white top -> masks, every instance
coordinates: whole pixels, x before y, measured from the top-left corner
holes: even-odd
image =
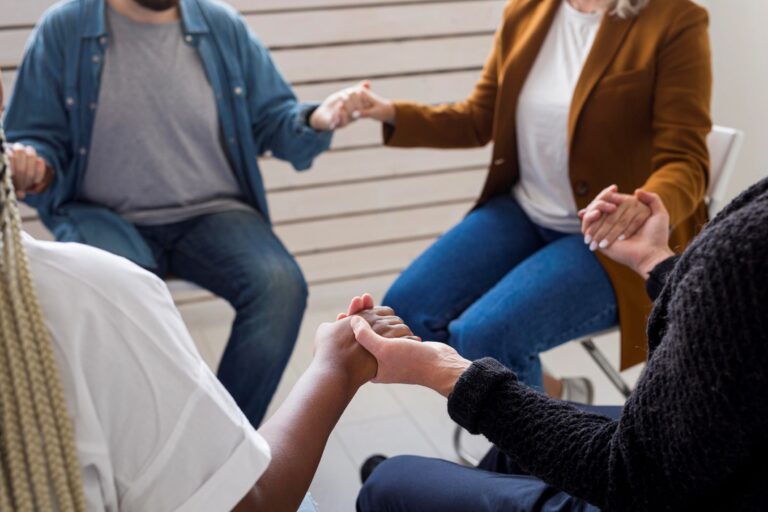
[[[270,463],[270,450],[264,439],[253,429],[235,403],[200,357],[163,281],[124,259],[84,245],[36,241],[25,235],[25,242],[44,315],[52,337],[69,410],[73,416],[77,446],[82,469],[88,511],[230,511],[247,493]]]
[[[533,222],[543,227],[567,233],[580,233],[580,223],[569,177],[568,130],[568,120],[574,91],[602,20],[602,13],[582,13],[573,8],[567,0],[563,0],[536,60],[520,94],[517,112],[517,140],[520,168],[520,179],[513,189],[514,197]]]

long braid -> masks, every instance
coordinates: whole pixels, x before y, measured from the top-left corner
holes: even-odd
[[[0,151],[0,221],[2,244],[0,307],[0,417],[0,510],[13,510],[23,512],[58,510],[64,512],[85,512],[85,502],[72,425],[68,412],[50,338],[35,291],[21,235],[21,222],[12,182],[5,155]],[[0,146],[4,145],[4,137],[0,128]]]

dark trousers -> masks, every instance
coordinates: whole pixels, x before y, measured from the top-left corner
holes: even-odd
[[[442,460],[411,456],[400,456],[389,459],[377,467],[361,490],[357,504],[357,512],[594,512],[600,510],[584,501],[559,490],[536,478],[525,474],[510,457],[494,447],[485,457],[477,469]],[[621,407],[583,407],[588,410],[613,418],[619,418]]]

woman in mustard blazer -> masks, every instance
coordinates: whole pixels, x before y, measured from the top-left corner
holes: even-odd
[[[604,257],[599,251],[619,239],[631,236],[651,213],[633,194],[637,188],[660,195],[672,218],[671,246],[681,251],[707,219],[704,200],[709,178],[709,161],[706,138],[710,130],[711,63],[706,10],[689,0],[510,0],[482,75],[469,99],[453,104],[434,106],[382,99],[364,85],[346,103],[357,115],[383,121],[385,143],[394,147],[465,148],[495,144],[488,176],[475,210],[424,253],[397,279],[383,302],[395,309],[420,337],[449,343],[470,360],[492,355],[514,370],[526,384],[542,386],[542,372],[538,354],[564,342],[620,324],[622,337],[621,366],[625,368],[646,360],[645,320],[651,308],[640,278],[627,268]],[[577,214],[613,183],[622,195],[622,206],[595,225],[582,225]]]

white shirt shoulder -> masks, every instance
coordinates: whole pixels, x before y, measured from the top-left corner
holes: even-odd
[[[123,258],[80,244],[41,242],[25,237],[25,244],[46,323],[51,333],[70,412],[74,416],[75,431],[89,510],[132,511],[162,510],[197,511],[231,510],[269,466],[269,446],[250,425],[233,400],[200,357],[163,281]]]

